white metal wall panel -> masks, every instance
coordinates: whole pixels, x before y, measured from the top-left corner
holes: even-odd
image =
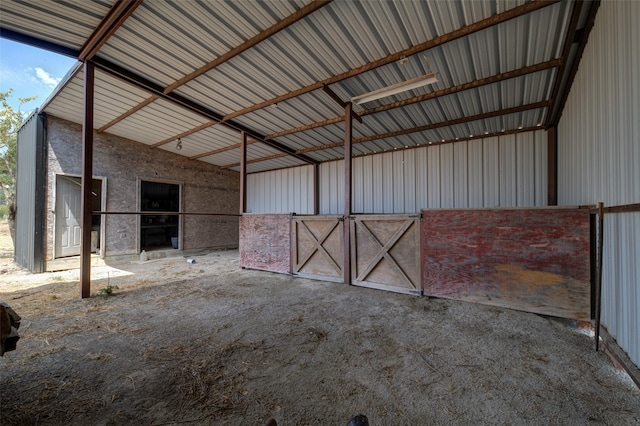
[[[429,206],[428,189],[427,148],[413,149],[415,160],[415,170],[416,180],[415,184],[416,196],[416,205],[421,206]]]
[[[416,149],[410,150],[402,151],[403,155],[404,179],[404,186],[403,190],[404,200],[404,205],[401,213],[414,211],[417,205],[416,194],[416,180],[417,180],[415,163],[416,161]]]
[[[437,207],[448,208],[454,208],[454,184],[453,179],[454,155],[453,144],[446,144],[440,146],[440,206]]]
[[[428,193],[428,208],[437,208],[441,207],[441,190],[440,169],[441,171],[440,162],[440,154],[441,146],[438,145],[427,149],[427,178],[429,195]]]
[[[453,144],[453,160],[454,158],[453,171],[454,197],[454,207],[458,208],[469,207],[468,173],[468,152],[467,145],[467,141]]]
[[[484,194],[484,207],[496,207],[500,206],[500,173],[499,158],[500,146],[498,138],[491,138],[483,142],[483,176],[484,180],[483,184]]]
[[[546,132],[540,131],[423,147],[415,149],[391,151],[375,155],[354,158],[352,173],[352,200],[354,213],[415,213],[424,208],[546,206],[546,160]],[[248,209],[254,213],[285,213],[293,211],[302,214],[311,214],[313,210],[313,167],[305,166],[288,169],[252,174],[248,176]],[[344,210],[343,160],[322,163],[319,170],[320,214],[342,214]]]
[[[534,133],[524,133],[519,136],[516,148],[516,166],[517,188],[535,188],[534,183],[534,164],[530,158],[535,158],[534,153],[535,152],[534,137]],[[535,191],[518,190],[516,195],[517,199],[517,206],[532,206],[535,202]]]
[[[500,192],[500,205],[509,206],[516,206],[516,176],[515,172],[516,168],[515,145],[516,135],[507,135],[499,139],[499,148]]]
[[[547,137],[546,132],[535,132],[534,137],[534,143],[535,149],[534,154],[535,158],[534,162],[535,178],[535,196],[534,205],[538,206],[547,205],[547,185],[548,181],[547,168],[547,163],[548,159],[547,152]]]
[[[314,179],[312,166],[297,167],[247,175],[247,211],[251,213],[287,213],[294,212],[300,214],[313,214],[313,185]]]
[[[483,144],[470,142],[468,145],[468,207],[483,207],[483,197],[484,193],[483,188]]]
[[[640,65],[640,2],[625,2],[602,2],[598,13],[558,127],[558,201],[562,204],[592,204],[601,201],[607,206],[640,203],[640,79],[636,76]],[[605,245],[604,249],[602,322],[636,364],[640,366],[640,299],[638,287],[640,280],[640,214],[636,213],[606,214],[605,221]]]

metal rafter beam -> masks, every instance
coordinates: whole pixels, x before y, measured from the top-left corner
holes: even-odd
[[[159,142],[149,145],[149,149],[153,149],[169,143],[176,140],[187,136],[192,134],[210,127],[219,123],[212,121],[208,121],[194,128],[188,130],[179,134],[165,139]]]
[[[422,95],[370,109],[360,112],[360,117],[390,110],[409,105],[445,96],[514,78],[560,66],[563,62],[561,58],[548,61],[499,74],[450,87]],[[339,123],[344,121],[344,116],[337,117],[274,133],[265,136],[266,140],[309,130],[316,128]]]
[[[191,157],[188,159],[193,160],[213,155],[231,150],[237,149],[241,148],[239,143],[231,145],[202,153],[201,153]],[[247,145],[252,144],[258,142],[258,141],[254,139],[250,139],[247,141]]]
[[[78,57],[79,60],[83,61],[91,59],[99,50],[120,27],[142,2],[144,0],[118,0],[99,24],[80,50]]]
[[[571,51],[571,46],[575,43],[577,28],[582,8],[582,2],[573,2],[573,9],[569,26],[565,38],[562,54],[563,64],[560,68],[557,74],[553,85],[551,97],[552,105],[549,109],[545,121],[545,125],[549,124],[557,106],[556,102],[565,74],[568,59]]]
[[[488,28],[559,2],[561,0],[533,0],[522,5],[472,24],[463,27],[443,35],[403,50],[369,63],[296,90],[225,115],[222,120],[229,120],[280,102],[320,89],[324,86],[336,83],[369,71],[396,61],[406,56],[410,56]]]
[[[326,93],[341,107],[346,110],[347,106],[347,102],[343,101],[332,89],[325,85],[322,89]],[[353,111],[352,107],[349,107],[350,115],[353,119],[354,118],[361,123],[363,122],[361,117],[354,111]],[[342,118],[344,119],[344,115]]]
[[[79,51],[62,45],[18,32],[7,28],[0,27],[0,37],[20,43],[28,45],[72,58],[77,59],[79,55]]]
[[[156,100],[158,97],[154,95],[151,96],[144,101],[135,106],[98,129],[97,130],[98,133],[103,133],[109,128],[120,122],[130,116],[142,109]]]
[[[565,88],[559,99],[554,106],[556,112],[554,117],[550,116],[550,120],[547,124],[547,128],[556,127],[558,124],[562,115],[564,108],[566,102],[583,54],[587,44],[589,35],[594,25],[595,20],[600,4],[600,0],[595,0],[591,6],[587,22],[580,37],[580,42],[569,73]]]
[[[218,113],[185,97],[175,93],[171,93],[165,94],[162,87],[157,84],[146,79],[103,58],[96,56],[92,61],[95,63],[97,68],[115,77],[131,84],[161,98],[215,122],[222,122],[222,116]],[[244,132],[249,136],[272,147],[286,154],[294,156],[306,163],[311,164],[315,164],[319,162],[302,154],[297,154],[295,149],[291,148],[273,140],[265,140],[263,135],[239,123],[232,121],[225,121],[221,124],[238,132]]]
[[[280,21],[224,54],[171,84],[164,89],[165,94],[211,70],[223,63],[242,53],[302,19],[319,9],[330,3],[333,0],[315,0]]]
[[[380,134],[367,136],[353,139],[351,144],[357,144],[414,133],[475,121],[541,108],[548,108],[551,104],[550,100],[533,103],[499,110],[456,119],[427,125]],[[323,145],[296,150],[300,154],[342,147],[345,141],[341,141]],[[270,160],[284,155],[278,155],[276,156],[271,156],[254,159],[247,163],[253,163]],[[230,164],[220,167],[227,168],[237,167],[239,163]],[[486,135],[479,135],[479,137],[489,137]],[[473,136],[465,139],[473,139]],[[539,126],[533,129],[540,129]],[[507,134],[510,132],[504,132],[503,134]],[[522,129],[516,130],[521,131]]]
[[[535,103],[528,104],[470,116],[462,117],[457,119],[406,129],[357,138],[353,140],[353,144],[357,144],[376,140],[400,136],[412,133],[420,132],[475,121],[526,111],[534,109],[545,108],[550,106],[550,101],[543,101]],[[305,153],[334,148],[342,146],[343,142],[338,142],[320,146],[307,148],[298,150],[299,153]]]

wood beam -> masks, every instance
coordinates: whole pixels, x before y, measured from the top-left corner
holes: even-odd
[[[218,123],[219,122],[210,121],[202,124],[194,128],[188,130],[179,134],[165,139],[159,142],[149,145],[149,148],[152,149],[157,148],[161,146],[176,140],[179,138],[182,138],[192,134],[210,127]]]
[[[98,133],[103,133],[109,128],[122,121],[155,101],[158,97],[154,95],[145,100],[109,122],[97,130]]]
[[[84,44],[80,51],[78,58],[81,62],[91,59],[99,50],[120,27],[142,2],[144,0],[118,0],[112,7],[107,14],[98,25],[94,31]]]
[[[586,24],[583,30],[583,34],[571,67],[564,91],[562,93],[559,100],[556,103],[557,105],[555,114],[547,125],[547,127],[557,127],[563,112],[571,88],[583,54],[587,44],[589,35],[594,25],[595,20],[600,4],[600,0],[596,0],[592,4]]]
[[[511,71],[461,84],[404,100],[361,111],[359,115],[364,116],[390,110],[460,92],[495,83],[560,66],[564,62],[559,58]],[[265,136],[265,139],[271,139],[309,130],[316,128],[338,123],[344,120],[344,116],[337,117],[274,133]]]
[[[443,35],[395,53],[388,56],[317,82],[293,91],[231,113],[224,116],[223,120],[230,120],[237,117],[263,108],[310,92],[321,88],[326,85],[330,85],[372,70],[396,61],[406,56],[410,56],[460,38],[543,8],[556,3],[561,0],[533,0],[522,5],[472,24],[463,27]]]
[[[353,140],[352,135],[352,102],[347,102],[345,106],[345,112],[344,116],[345,122],[344,147],[344,204],[343,237],[343,280],[344,284],[351,284],[351,263],[350,222],[350,218],[352,211],[352,144]]]
[[[80,294],[81,298],[86,298],[90,297],[91,276],[91,250],[92,202],[93,148],[93,133],[94,105],[95,73],[94,64],[88,61],[84,65],[84,113],[82,135],[82,163],[81,186],[81,216],[80,277]]]
[[[202,116],[212,121],[221,122],[224,126],[239,132],[244,131],[249,136],[272,147],[273,148],[289,155],[295,156],[300,160],[308,164],[315,164],[319,162],[304,155],[296,153],[296,150],[273,140],[265,140],[264,136],[242,124],[232,121],[226,121],[222,122],[222,116],[205,106],[199,104],[181,95],[174,93],[163,94],[163,88],[153,82],[103,58],[97,56],[92,60],[97,68],[119,79],[137,87],[183,108],[189,111]]]
[[[169,85],[163,91],[165,94],[211,70],[274,35],[280,31],[292,25],[312,13],[330,3],[333,0],[315,0],[280,21],[272,26],[210,62]]]
[[[247,149],[247,137],[245,132],[240,132],[240,191],[239,212],[242,216],[246,211],[246,206],[247,198],[246,194],[247,190],[246,173]]]
[[[573,10],[567,32],[565,35],[565,40],[561,56],[563,60],[563,63],[557,73],[553,84],[552,93],[550,98],[552,102],[552,106],[548,109],[546,117],[544,121],[546,127],[550,122],[552,117],[557,106],[556,101],[565,75],[565,71],[572,46],[574,42],[582,8],[582,2],[573,2]]]

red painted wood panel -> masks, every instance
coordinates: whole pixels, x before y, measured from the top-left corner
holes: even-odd
[[[290,273],[290,222],[289,215],[284,214],[262,215],[250,215],[245,214],[240,219],[239,253],[240,255],[240,267],[283,273]]]
[[[422,236],[423,262],[423,287],[425,295],[471,301],[561,317],[588,320],[590,315],[590,265],[589,214],[588,210],[555,208],[537,208],[533,209],[485,209],[423,210]]]

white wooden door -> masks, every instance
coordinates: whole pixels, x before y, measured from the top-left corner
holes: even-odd
[[[57,176],[56,187],[56,206],[55,210],[56,224],[55,249],[55,257],[63,257],[80,255],[81,230],[80,226],[81,216],[81,188],[79,179],[62,176]]]

